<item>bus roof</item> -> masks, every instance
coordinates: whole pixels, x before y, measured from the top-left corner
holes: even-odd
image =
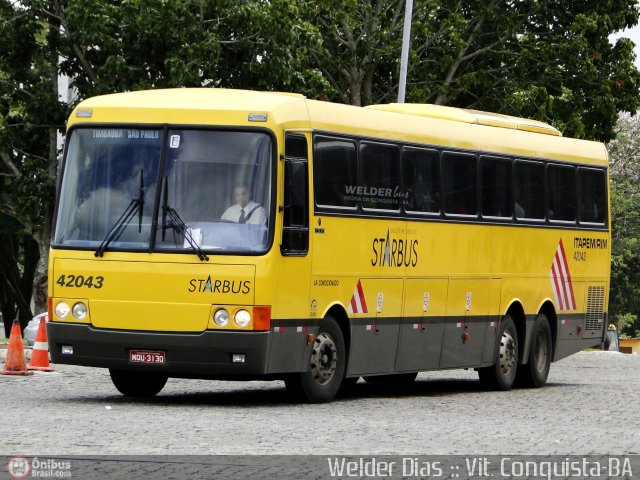
[[[434,105],[414,104],[371,105],[365,108],[308,99],[301,94],[210,88],[185,88],[181,89],[161,89],[113,94],[90,98],[80,103],[70,117],[69,126],[80,123],[120,123],[257,126],[343,133],[365,137],[461,149],[602,165],[607,165],[607,153],[603,144],[595,142],[562,137],[558,130],[542,122],[492,113]],[[266,117],[263,121],[250,120],[250,114]]]
[[[504,128],[521,130],[557,136],[562,136],[561,132],[555,128],[545,123],[533,120],[495,113],[430,104],[407,104],[392,103],[383,105],[372,105],[365,107],[367,108],[421,116],[481,125],[492,126]]]

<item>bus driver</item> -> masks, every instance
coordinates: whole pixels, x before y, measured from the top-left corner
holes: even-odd
[[[235,187],[234,192],[234,196],[236,203],[228,208],[223,214],[220,219],[243,224],[255,224],[264,225],[266,222],[266,216],[264,208],[250,199],[250,193],[247,186],[240,184]]]

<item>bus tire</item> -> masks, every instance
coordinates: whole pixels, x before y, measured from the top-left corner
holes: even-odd
[[[384,375],[372,376],[367,376],[363,377],[366,382],[372,384],[397,385],[409,385],[414,382],[418,374],[417,372],[412,372],[410,373],[405,373]]]
[[[500,323],[496,336],[495,359],[494,365],[487,367],[480,368],[477,370],[482,384],[489,389],[506,391],[512,388],[515,380],[518,366],[518,340],[517,333],[514,321],[510,315],[505,315]]]
[[[167,375],[151,372],[144,372],[109,369],[110,376],[114,385],[119,392],[128,397],[152,397],[159,393],[165,385],[168,379]]]
[[[321,403],[331,401],[336,395],[342,384],[346,367],[346,352],[343,334],[338,324],[331,316],[327,316],[320,323],[318,332],[314,340],[309,360],[309,369],[304,372],[291,374],[285,377],[285,384],[288,391],[296,397],[311,403]]]
[[[516,379],[517,385],[530,388],[539,388],[545,385],[547,380],[550,368],[552,352],[552,341],[551,332],[548,319],[545,314],[539,314],[536,318],[531,334],[531,340],[527,363],[519,366]]]

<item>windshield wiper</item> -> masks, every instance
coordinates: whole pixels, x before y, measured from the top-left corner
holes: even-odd
[[[192,235],[191,230],[180,217],[176,210],[169,206],[168,205],[168,196],[167,177],[165,177],[163,183],[162,225],[162,240],[165,241],[166,232],[168,229],[172,229],[182,235],[201,261],[208,261],[209,257],[205,254]]]
[[[139,234],[142,230],[142,221],[144,201],[144,178],[143,171],[141,168],[140,173],[140,185],[139,194],[137,198],[132,199],[129,205],[110,229],[102,242],[98,248],[94,253],[95,257],[102,257],[108,245],[119,238],[136,213],[138,213],[139,223]]]

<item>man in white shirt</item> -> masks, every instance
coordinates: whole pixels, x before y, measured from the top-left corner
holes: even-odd
[[[234,196],[237,203],[228,208],[223,214],[221,219],[233,222],[248,224],[257,224],[264,225],[266,222],[266,216],[264,208],[258,204],[250,200],[250,193],[248,187],[244,185],[237,185],[234,190]]]

